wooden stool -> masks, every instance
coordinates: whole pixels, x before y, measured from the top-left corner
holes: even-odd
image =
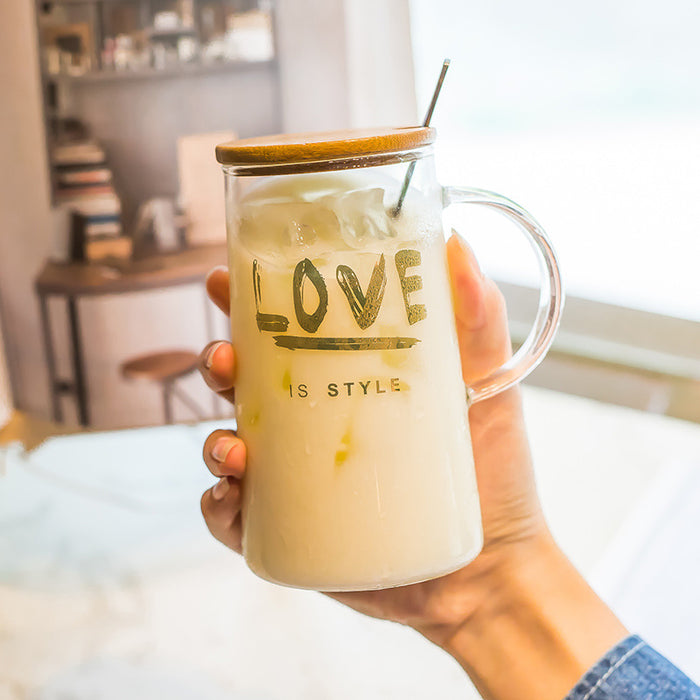
[[[198,355],[194,352],[183,350],[170,350],[150,353],[128,359],[120,365],[121,375],[127,379],[137,379],[151,381],[161,385],[162,392],[165,423],[170,425],[173,421],[172,406],[172,397],[177,396],[200,420],[205,417],[204,413],[198,405],[185,393],[174,384],[176,380],[190,374],[196,370],[198,365]]]

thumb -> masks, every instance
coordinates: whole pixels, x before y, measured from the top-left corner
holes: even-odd
[[[464,382],[469,384],[490,374],[511,356],[511,347],[504,299],[495,283],[483,275],[473,252],[466,242],[454,231],[447,243],[447,253],[455,314],[456,327]]]

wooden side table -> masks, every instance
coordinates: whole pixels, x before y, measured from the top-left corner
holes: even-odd
[[[210,269],[218,265],[226,264],[226,244],[218,244],[191,248],[175,253],[157,254],[131,261],[108,264],[71,263],[63,264],[47,261],[35,280],[35,287],[39,300],[44,343],[49,376],[53,419],[60,422],[64,419],[60,400],[61,394],[70,394],[75,398],[80,425],[90,425],[89,410],[89,391],[84,374],[84,356],[79,313],[79,300],[83,297],[94,297],[131,292],[155,290],[187,284],[203,284]],[[67,304],[72,378],[68,380],[58,378],[48,304],[50,297],[64,298]],[[212,306],[207,303],[205,294],[205,315],[208,337],[213,336]]]

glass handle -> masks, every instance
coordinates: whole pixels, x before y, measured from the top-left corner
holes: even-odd
[[[458,187],[444,187],[443,192],[443,209],[455,203],[481,205],[494,209],[515,222],[526,236],[537,254],[541,279],[539,305],[534,324],[527,338],[513,357],[489,376],[478,381],[467,388],[469,402],[473,403],[490,397],[512,386],[524,378],[538,365],[551,345],[559,323],[564,302],[564,295],[556,255],[546,234],[540,225],[526,210],[507,198],[489,191]]]

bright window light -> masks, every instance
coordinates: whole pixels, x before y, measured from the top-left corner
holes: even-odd
[[[695,0],[670,0],[662,5],[645,0],[590,0],[586,3],[553,3],[548,0],[501,0],[489,3],[466,3],[461,0],[411,0],[412,30],[418,100],[427,105],[444,56],[453,61],[433,121],[438,130],[437,170],[442,184],[462,184],[496,190],[528,208],[549,232],[558,251],[569,294],[644,310],[700,321],[700,46],[700,4]],[[463,207],[450,213],[450,223],[466,234],[490,275],[510,281],[535,285],[534,258],[505,222],[490,214]]]

